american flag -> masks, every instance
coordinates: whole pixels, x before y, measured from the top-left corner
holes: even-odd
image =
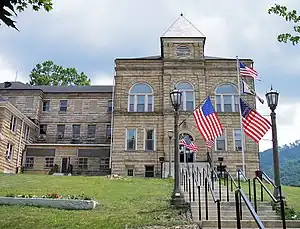
[[[207,142],[206,140],[206,145],[207,149],[209,149],[213,148],[215,142],[213,141],[215,140],[208,140]]]
[[[187,135],[182,139],[180,141],[181,145],[182,144],[188,149],[194,152],[198,152],[198,148],[197,145],[192,142],[188,135]]]
[[[256,111],[250,108],[250,107],[244,100],[240,99],[241,110],[242,118],[242,122],[243,128],[245,133],[257,143],[258,143],[271,127],[271,122],[262,116]]]
[[[208,96],[205,101],[203,105],[199,108],[195,110],[194,110],[193,114],[198,130],[202,136],[204,140],[204,141],[213,140],[217,138],[218,137],[223,135],[223,128],[218,116],[214,109],[209,96]]]
[[[245,65],[243,62],[239,61],[240,69],[239,69],[241,77],[242,76],[249,76],[255,78],[253,79],[258,79],[258,75],[257,71],[250,67]]]

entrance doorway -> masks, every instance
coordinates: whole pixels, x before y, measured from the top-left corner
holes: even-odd
[[[68,158],[64,157],[63,159],[62,157],[61,164],[61,173],[67,173],[68,167]]]
[[[185,136],[189,136],[190,140],[193,141],[194,141],[192,136],[186,133],[183,133],[179,135],[179,145],[180,159],[180,163],[192,163],[196,161],[196,156],[195,152],[194,152],[190,150],[185,148],[183,144],[180,144],[180,140],[184,138]]]

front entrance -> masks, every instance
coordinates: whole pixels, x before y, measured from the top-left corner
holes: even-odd
[[[185,148],[184,145],[179,143],[180,160],[181,163],[192,163],[196,161],[196,153],[191,151],[191,150]],[[191,135],[184,133],[179,135],[179,139],[183,139],[187,134],[192,142],[193,140],[193,139]]]
[[[68,169],[68,158],[64,157],[63,159],[62,157],[61,164],[61,173],[67,173]]]

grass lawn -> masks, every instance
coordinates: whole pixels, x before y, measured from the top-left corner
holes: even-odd
[[[153,179],[137,178],[118,180],[113,180],[103,177],[63,176],[33,175],[8,175],[0,174],[0,197],[9,194],[31,194],[41,196],[46,194],[55,192],[61,195],[77,195],[84,194],[97,200],[101,205],[94,210],[89,211],[85,210],[79,211],[61,210],[50,208],[42,208],[26,206],[0,206],[0,228],[11,229],[27,229],[37,228],[41,229],[54,228],[87,228],[124,229],[126,224],[130,228],[134,228],[145,225],[173,225],[185,223],[183,217],[179,215],[178,211],[170,207],[169,202],[173,185],[173,180],[163,179]]]

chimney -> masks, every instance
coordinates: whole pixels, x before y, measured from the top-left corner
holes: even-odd
[[[10,88],[12,84],[10,83],[12,82],[4,82],[4,88]]]

